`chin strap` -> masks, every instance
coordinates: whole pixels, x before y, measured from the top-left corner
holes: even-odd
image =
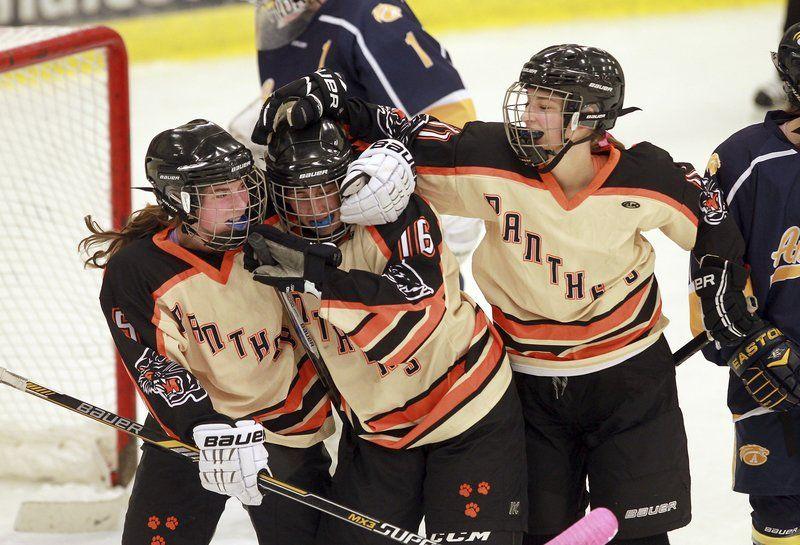
[[[547,155],[553,155],[553,158],[543,166],[539,168],[539,171],[543,173],[547,173],[553,170],[559,163],[564,156],[573,146],[578,145],[591,140],[593,136],[592,134],[576,141],[569,140],[562,149],[555,153],[549,150],[545,150]]]

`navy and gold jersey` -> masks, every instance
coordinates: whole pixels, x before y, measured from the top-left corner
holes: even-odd
[[[260,76],[265,94],[323,67],[339,72],[347,83],[349,95],[375,103],[389,104],[412,115],[426,111],[459,126],[475,118],[474,106],[446,50],[426,32],[406,3],[401,0],[326,0],[301,35],[289,44],[275,49],[258,49],[258,60]]]
[[[780,111],[772,111],[767,114],[763,123],[750,126],[735,133],[716,148],[709,161],[706,175],[718,183],[730,210],[730,214],[742,233],[745,243],[744,261],[749,267],[753,293],[759,302],[757,314],[780,328],[785,334],[796,342],[800,342],[800,204],[800,154],[781,131],[780,126],[797,116]],[[731,410],[737,416],[762,411],[746,392],[740,380],[733,375],[729,383],[728,403]],[[732,350],[718,350],[712,345],[703,351],[706,358],[724,366]]]
[[[473,258],[473,272],[478,285],[492,307],[493,319],[502,336],[515,371],[539,375],[564,376],[590,373],[621,363],[654,343],[667,325],[654,273],[655,253],[642,232],[658,228],[679,245],[700,257],[708,253],[740,261],[743,243],[734,223],[708,200],[702,178],[687,164],[676,164],[667,152],[645,141],[626,150],[608,146],[595,156],[596,175],[587,187],[569,199],[553,177],[519,161],[508,143],[502,123],[470,122],[461,130],[440,122],[416,118],[410,125],[419,129],[409,146],[417,163],[417,192],[431,201],[441,213],[481,218],[487,231]],[[384,138],[388,126],[386,110],[354,99],[350,109],[352,137],[371,140]]]
[[[511,370],[500,337],[480,308],[459,289],[457,260],[443,243],[436,212],[424,199],[415,195],[397,222],[375,227],[355,227],[352,237],[340,244],[343,260],[340,269],[331,271],[323,284],[321,300],[310,294],[299,295],[302,313],[343,400],[342,413],[360,437],[387,448],[402,449],[442,441],[460,435],[476,423],[497,404],[511,384]]]
[[[151,237],[137,240],[122,249],[108,261],[99,299],[114,340],[129,375],[151,414],[169,435],[191,443],[193,426],[203,422],[251,418],[265,425],[269,442],[295,447],[307,447],[320,441],[332,433],[333,425],[328,397],[309,360],[291,332],[291,326],[274,289],[255,282],[242,265],[242,251],[211,254],[190,251],[173,242],[166,229]]]

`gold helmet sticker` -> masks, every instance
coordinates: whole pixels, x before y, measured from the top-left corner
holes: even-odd
[[[380,23],[390,23],[402,18],[402,12],[400,8],[391,4],[381,3],[374,7],[371,13],[376,21]]]
[[[760,466],[767,462],[768,456],[771,452],[769,450],[759,445],[753,444],[747,444],[739,448],[739,458],[746,464],[752,466]]]
[[[707,166],[707,170],[711,176],[714,176],[717,172],[721,165],[721,161],[717,153],[713,153],[709,159]]]

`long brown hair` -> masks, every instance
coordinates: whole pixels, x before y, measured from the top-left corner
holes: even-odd
[[[83,219],[91,234],[82,240],[78,246],[79,251],[90,255],[84,262],[86,268],[105,268],[110,258],[121,249],[135,240],[148,237],[170,226],[177,227],[181,221],[177,218],[171,218],[159,205],[148,205],[143,208],[131,214],[124,226],[118,230],[104,230],[89,214]],[[90,253],[91,249],[96,246],[103,246],[94,251]]]

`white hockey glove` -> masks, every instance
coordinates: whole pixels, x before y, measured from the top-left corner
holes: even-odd
[[[395,222],[407,205],[416,185],[416,176],[413,157],[407,148],[399,141],[385,138],[374,143],[349,165],[347,174],[341,187],[342,202],[340,212],[342,221],[349,224],[366,225],[380,225]]]
[[[236,422],[236,427],[221,423],[204,424],[196,426],[193,431],[193,438],[200,450],[199,469],[201,484],[207,490],[237,498],[245,505],[260,505],[263,497],[257,486],[257,475],[260,470],[265,469],[271,474],[268,465],[268,454],[264,444],[265,436],[264,427],[252,420],[241,420]]]

